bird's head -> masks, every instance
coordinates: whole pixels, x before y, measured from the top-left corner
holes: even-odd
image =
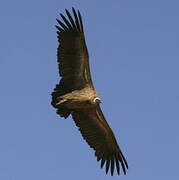
[[[92,104],[97,104],[101,103],[101,99],[99,97],[95,97],[92,101]]]

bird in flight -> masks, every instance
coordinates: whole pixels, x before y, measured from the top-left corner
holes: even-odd
[[[90,147],[94,149],[97,160],[101,162],[101,169],[105,165],[106,175],[110,169],[112,176],[116,167],[117,174],[119,175],[121,167],[125,175],[128,168],[128,164],[117,142],[112,130],[108,124],[106,120],[100,107],[101,100],[97,92],[94,87],[91,76],[89,64],[89,57],[87,47],[86,45],[82,19],[80,12],[72,8],[72,14],[66,9],[66,18],[62,13],[60,15],[62,19],[61,21],[57,19],[58,24],[57,28],[57,32],[59,45],[57,51],[57,59],[59,71],[59,74],[61,77],[59,84],[57,84],[52,94],[52,106],[57,109],[57,114],[66,119],[70,114],[82,135],[85,140],[86,140]]]

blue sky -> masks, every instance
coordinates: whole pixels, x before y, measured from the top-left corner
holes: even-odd
[[[72,0],[30,1],[19,0],[13,1],[3,0],[0,6],[0,50],[0,79],[1,85],[0,92],[0,179],[5,180],[42,180],[77,179],[120,179],[142,179],[149,180],[153,179],[172,180],[177,180],[179,176],[179,139],[179,49],[179,13],[178,9],[179,4],[178,0],[139,0],[87,1]],[[72,6],[81,10],[84,26],[94,84],[102,99],[102,109],[115,134],[118,141],[129,163],[129,169],[126,176],[122,175],[111,177],[104,172],[96,161],[93,150],[84,141],[71,118],[65,120],[57,116],[50,104],[51,98],[50,94],[59,80],[56,59],[57,40],[54,25],[59,12],[64,13],[65,8],[70,10]]]

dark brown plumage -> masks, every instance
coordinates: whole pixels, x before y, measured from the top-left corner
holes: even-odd
[[[60,14],[64,22],[57,19],[57,21],[60,26],[56,26],[58,36],[59,46],[57,50],[57,54],[59,69],[59,73],[62,78],[59,83],[54,90],[52,94],[52,105],[57,109],[57,113],[62,117],[67,118],[71,114],[83,137],[87,142],[91,148],[95,149],[95,155],[98,161],[102,160],[101,161],[101,169],[106,162],[106,174],[110,168],[111,172],[111,175],[113,175],[115,167],[119,176],[120,172],[120,164],[122,168],[125,175],[126,173],[126,168],[128,168],[127,162],[118,145],[114,135],[103,114],[100,108],[100,99],[93,85],[91,78],[89,64],[89,58],[85,40],[84,32],[83,28],[82,19],[79,11],[76,12],[74,8],[72,8],[73,16],[66,9],[67,18],[62,14]]]

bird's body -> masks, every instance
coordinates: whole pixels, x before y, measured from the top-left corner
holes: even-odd
[[[77,13],[73,7],[72,9],[74,18],[66,9],[67,18],[62,14],[60,14],[64,22],[57,20],[60,26],[56,26],[58,36],[59,46],[57,50],[57,56],[59,68],[59,73],[62,78],[52,93],[52,106],[57,109],[57,113],[62,117],[67,118],[70,114],[78,127],[83,137],[87,142],[95,151],[95,155],[98,161],[101,160],[101,166],[102,168],[106,162],[106,174],[110,167],[111,171],[111,175],[113,175],[115,166],[118,174],[120,173],[120,166],[121,164],[124,174],[126,174],[126,168],[128,168],[127,162],[116,140],[114,135],[103,114],[100,107],[99,103],[101,102],[100,98],[93,85],[89,65],[89,57],[85,39],[81,15],[79,11]]]
[[[88,87],[86,87],[80,90],[75,90],[71,92],[58,97],[57,100],[60,101],[56,104],[60,109],[60,106],[65,107],[71,109],[75,109],[88,108],[94,105],[95,104],[95,100],[100,99],[97,93],[94,88]]]

